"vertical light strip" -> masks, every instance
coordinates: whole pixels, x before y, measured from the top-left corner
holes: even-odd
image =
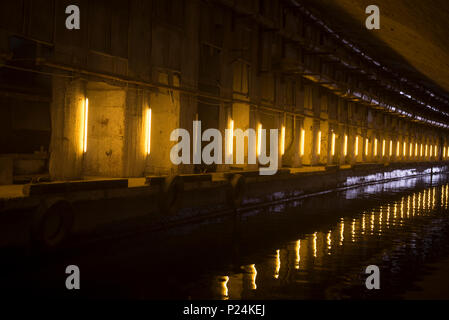
[[[434,152],[436,158],[438,155],[438,149],[436,144],[434,147]]]
[[[434,156],[433,155],[433,147],[434,146],[430,145],[430,157]]]
[[[228,154],[230,157],[233,153],[233,146],[234,128],[234,122],[231,118],[229,124],[228,142]]]
[[[390,140],[389,151],[389,155],[391,158],[392,154],[392,148],[393,144],[392,140]]]
[[[336,137],[335,133],[332,133],[332,140],[331,151],[331,155],[334,156],[335,154],[335,141]]]
[[[423,155],[423,145],[421,142],[420,149],[420,157],[424,156]]]
[[[403,155],[405,158],[406,154],[406,143],[404,140],[403,145]]]
[[[374,156],[377,156],[377,148],[378,150],[377,145],[377,138],[375,138],[374,143]]]
[[[344,140],[344,156],[348,155],[347,154],[347,147],[348,137],[345,133]]]
[[[305,137],[305,130],[303,129],[301,130],[301,134],[300,151],[300,155],[303,156],[304,154]]]
[[[83,140],[83,152],[86,153],[87,149],[87,143],[88,125],[88,98],[85,99],[84,108],[84,121]]]
[[[368,156],[369,148],[369,140],[367,137],[365,140],[365,156]]]
[[[418,145],[415,141],[415,151],[414,154],[416,158],[418,155]]]
[[[443,158],[447,157],[446,156],[446,148],[444,145],[443,150]]]
[[[428,146],[426,143],[425,148],[425,157],[427,157],[428,153]]]
[[[382,142],[382,157],[386,156],[385,155],[385,139],[383,139]]]
[[[401,142],[397,141],[396,152],[396,156],[399,157],[400,155],[400,143]]]
[[[285,151],[285,126],[282,126],[281,131],[281,155],[284,155]]]
[[[317,155],[320,155],[321,149],[321,131],[318,131],[318,135],[317,148]]]
[[[358,140],[359,142],[358,136],[356,136],[355,141],[355,151],[354,153],[357,158],[358,155],[358,147],[359,143]]]
[[[257,155],[260,156],[261,152],[262,135],[262,125],[263,124],[259,123],[257,129]]]
[[[151,150],[151,130],[152,112],[151,108],[148,108],[146,114],[146,130],[147,128],[146,137],[146,151],[147,155],[149,155]]]
[[[409,156],[412,157],[413,155],[413,145],[410,141],[409,148]]]

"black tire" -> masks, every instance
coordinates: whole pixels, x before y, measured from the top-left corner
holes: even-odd
[[[228,194],[228,203],[232,208],[236,209],[241,207],[246,191],[246,183],[245,178],[244,176],[239,174],[234,174],[230,180],[230,188]]]
[[[71,234],[73,225],[73,218],[74,214],[73,209],[69,201],[59,198],[43,200],[41,204],[38,208],[33,218],[32,229],[32,237],[33,245],[43,249],[50,249],[59,247],[68,239]]]
[[[160,201],[160,207],[162,212],[167,215],[175,215],[179,210],[182,204],[182,200],[184,188],[182,178],[178,176],[170,176],[166,178],[162,187],[162,193]]]

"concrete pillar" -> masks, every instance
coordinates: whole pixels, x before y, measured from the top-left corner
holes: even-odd
[[[150,95],[150,106],[152,111],[151,122],[151,153],[146,159],[145,174],[157,174],[165,175],[178,173],[178,166],[172,163],[170,159],[170,152],[172,148],[178,142],[170,141],[170,136],[172,131],[180,127],[180,96],[178,91],[163,88],[159,88],[158,90]],[[158,80],[159,83],[175,87],[179,86],[179,77],[170,73],[159,72]],[[191,142],[193,139],[193,135],[191,135]]]
[[[127,91],[126,101],[125,124],[124,164],[124,176],[129,177],[142,177],[144,174],[147,158],[158,152],[157,146],[158,142],[153,139],[150,146],[150,154],[148,155],[146,150],[147,121],[147,115],[146,115],[148,108],[151,108],[150,99],[150,92],[144,89],[128,88]],[[152,114],[152,125],[154,120],[153,113]]]
[[[86,95],[89,99],[87,149],[84,155],[83,168],[83,176],[89,176],[112,177],[124,177],[124,153],[125,141],[127,137],[125,134],[125,116],[127,108],[126,99],[127,95],[127,91],[125,87],[114,86],[101,82],[97,82],[89,81],[86,86]],[[140,133],[136,131],[136,136]]]
[[[79,79],[69,80],[65,78],[54,76],[52,80],[53,88],[53,100],[51,106],[51,118],[52,130],[50,148],[49,171],[50,175],[53,180],[70,180],[82,178],[83,164],[83,139],[84,117],[85,89],[85,82]]]
[[[300,120],[296,116],[286,115],[286,125],[285,152],[282,160],[284,165],[285,166],[294,167],[298,167],[300,162],[300,149],[301,129]]]

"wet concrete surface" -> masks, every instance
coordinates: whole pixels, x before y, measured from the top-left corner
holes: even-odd
[[[78,248],[55,253],[19,255],[15,252],[2,252],[0,287],[11,297],[104,298],[171,299],[422,299],[434,297],[448,299],[447,260],[449,256],[449,187],[447,174],[430,175],[349,189],[240,213],[156,232],[97,242]],[[74,264],[81,269],[81,290],[71,292],[65,288],[65,267]],[[380,290],[368,290],[365,286],[365,267],[373,264],[380,267]]]

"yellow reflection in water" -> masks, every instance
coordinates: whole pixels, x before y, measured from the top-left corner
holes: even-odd
[[[446,201],[445,206],[447,209],[447,203],[449,196],[448,198],[449,189],[449,185],[446,185]]]
[[[413,206],[412,215],[413,217],[416,210],[416,196],[415,198],[416,193],[414,193],[413,196],[413,202],[412,200]]]
[[[382,233],[382,219],[383,211],[383,207],[381,206],[379,210],[379,234]]]
[[[402,219],[404,215],[404,199],[402,199],[401,204],[401,212],[400,215]]]
[[[391,225],[390,224],[390,204],[388,204],[387,209],[387,226]]]
[[[224,300],[228,300],[229,299],[228,292],[229,292],[228,288],[227,284],[228,285],[229,278],[230,277],[226,276],[224,277],[224,281],[222,281],[222,295]]]
[[[314,251],[313,255],[316,259],[317,255],[317,235],[316,231],[313,235],[313,253]]]
[[[280,249],[276,250],[275,268],[275,271],[274,278],[277,279],[279,278],[280,264],[281,266],[280,255],[280,250],[278,250]]]
[[[250,271],[251,279],[251,288],[254,290],[258,289],[257,288],[256,282],[257,274],[257,270],[254,263],[250,267],[251,273]]]
[[[427,196],[426,190],[424,190],[423,193],[423,204],[422,209],[425,210],[426,210],[426,206],[427,202],[426,200]]]
[[[331,236],[331,232],[333,231],[329,230],[327,237],[327,242],[329,253],[328,251],[329,256],[331,254],[330,250],[331,250],[332,243]]]
[[[417,214],[419,210],[420,210],[421,202],[421,193],[418,193],[418,202],[417,211],[418,209]]]
[[[406,211],[407,219],[410,215],[410,194],[407,198],[407,213]]]
[[[435,203],[436,205],[435,196],[437,192],[435,188],[436,187],[433,187],[432,194],[432,209],[435,209]]]
[[[371,225],[371,234],[374,234],[374,226],[375,220],[374,222],[375,216],[375,214],[374,209],[371,214],[371,221],[370,219]]]
[[[362,216],[362,235],[366,234],[365,233],[365,212]]]
[[[343,244],[344,236],[344,220],[342,217],[340,227],[340,241],[339,245],[342,245]]]
[[[397,216],[397,203],[395,203],[394,206],[393,218],[393,222],[392,225],[395,226],[395,224]]]
[[[300,252],[301,244],[301,240],[297,240],[296,243],[296,256],[295,265],[295,269],[299,269],[300,259]]]
[[[352,242],[355,242],[355,224],[356,220],[354,218],[352,222],[351,234],[351,238]]]

